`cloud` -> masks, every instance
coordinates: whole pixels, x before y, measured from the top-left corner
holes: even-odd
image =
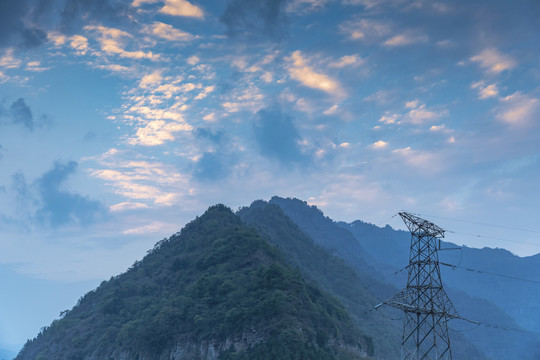
[[[419,102],[415,100],[416,101],[411,101],[406,103],[406,108],[411,109],[406,116],[406,118],[410,123],[418,125],[424,124],[430,121],[439,119],[443,116],[447,115],[448,112],[445,110],[438,112],[427,108],[425,104],[419,105]]]
[[[109,0],[63,0],[59,1],[49,0],[2,0],[0,4],[0,48],[35,48],[45,43],[52,38],[47,35],[52,28],[58,30],[64,34],[74,34],[86,24],[91,23],[110,24],[130,24],[133,12],[132,8],[127,1]]]
[[[169,15],[176,16],[191,17],[203,19],[204,15],[203,10],[199,7],[194,5],[186,0],[165,0],[165,4],[163,8],[160,9],[160,12]]]
[[[192,130],[191,125],[181,122],[176,121],[154,120],[149,122],[143,127],[138,128],[135,137],[130,139],[129,143],[133,145],[154,146],[160,145],[166,142],[175,140],[174,134],[178,132]]]
[[[40,72],[48,70],[50,68],[42,67],[40,62],[38,61],[32,61],[27,63],[25,70],[35,72]]]
[[[143,203],[135,202],[123,202],[116,204],[109,207],[109,210],[113,212],[119,212],[131,210],[145,209],[148,208],[148,205]]]
[[[329,65],[331,67],[342,68],[348,66],[358,66],[364,63],[364,61],[360,56],[356,55],[347,55],[342,57],[338,60],[339,61],[334,62]]]
[[[513,69],[518,63],[512,58],[499,52],[497,49],[491,49],[486,49],[477,55],[473,56],[470,60],[474,62],[478,62],[482,68],[483,68],[488,72],[493,74],[497,74],[503,71]]]
[[[286,9],[287,12],[292,13],[298,13],[305,14],[314,11],[319,10],[325,6],[330,0],[293,0],[288,2]]]
[[[74,49],[76,50],[78,55],[85,55],[88,49],[88,39],[83,36],[79,35],[75,35],[71,37],[70,38],[70,46]]]
[[[292,78],[298,81],[308,87],[320,90],[333,95],[343,95],[343,91],[340,84],[326,75],[315,71],[311,67],[307,65],[306,61],[303,57],[301,52],[298,50],[293,52],[289,60],[291,63],[288,68]]]
[[[387,147],[388,147],[388,143],[384,141],[380,140],[370,145],[371,148],[374,149],[383,149]]]
[[[497,118],[502,121],[510,125],[517,126],[522,126],[531,125],[534,123],[538,124],[538,120],[540,117],[540,103],[539,99],[533,98],[519,92],[513,94],[500,99],[501,104],[498,110]]]
[[[370,19],[361,19],[363,18],[350,21],[347,21],[340,25],[341,31],[349,36],[350,39],[354,40],[358,40],[369,43],[374,42],[389,35],[392,30],[392,26],[388,22]]]
[[[290,117],[285,114],[279,109],[274,107],[260,110],[255,116],[254,123],[254,128],[255,138],[261,154],[266,157],[275,159],[286,165],[304,162],[307,160],[307,156],[302,153],[299,146],[300,136]]]
[[[32,113],[30,108],[26,104],[23,98],[20,98],[12,104],[10,108],[10,113],[12,117],[14,123],[24,125],[28,130],[33,131],[34,127],[34,122]]]
[[[12,48],[8,48],[10,49],[7,49],[2,57],[0,57],[0,67],[9,68],[7,69],[17,68],[20,66],[21,62],[22,61],[14,57],[14,49]]]
[[[126,25],[130,24],[133,18],[134,10],[127,1],[109,0],[66,0],[65,5],[60,14],[61,20],[60,29],[65,34],[74,34],[86,24],[102,24],[105,26],[111,26]],[[59,11],[56,7],[53,11]]]
[[[102,155],[99,161],[105,168],[91,170],[91,175],[105,181],[107,185],[113,187],[116,194],[120,195],[130,200],[129,203],[145,201],[151,201],[154,205],[161,206],[169,206],[175,204],[182,195],[182,190],[188,186],[186,177],[179,173],[174,166],[159,162],[142,160],[137,156],[138,160],[124,160],[118,159],[126,154],[115,149],[111,149],[106,153]],[[130,205],[121,205],[118,211]]]
[[[139,87],[143,88],[147,88],[153,85],[160,84],[163,79],[163,75],[162,77],[161,71],[157,70],[159,71],[154,71],[153,73],[143,76],[143,77],[139,83]]]
[[[379,120],[379,122],[381,122],[385,124],[395,124],[399,118],[400,116],[399,114],[395,114],[385,113]]]
[[[65,191],[62,187],[69,176],[75,173],[78,163],[71,161],[65,164],[58,162],[55,163],[53,169],[45,173],[37,182],[38,187],[42,202],[42,206],[36,213],[40,220],[53,226],[54,227],[73,223],[78,224],[85,225],[93,223],[101,218],[106,214],[106,210],[102,203],[98,201],[91,200],[87,197]]]
[[[424,34],[418,34],[410,32],[406,32],[401,34],[395,35],[385,41],[383,44],[390,47],[404,46],[417,44],[422,43],[427,43],[429,40],[428,36]]]
[[[410,147],[406,147],[393,150],[392,152],[400,157],[405,160],[406,163],[417,168],[425,170],[434,170],[438,171],[441,167],[441,163],[438,158],[436,154],[424,151],[415,150]]]
[[[478,94],[479,99],[487,99],[493,97],[497,97],[499,94],[499,92],[496,84],[492,84],[486,85],[483,80],[482,81],[471,84],[471,89],[478,89],[479,96]]]
[[[171,25],[156,21],[153,24],[146,27],[145,32],[156,36],[166,40],[173,41],[188,41],[193,39],[195,37],[191,34],[175,28]]]
[[[237,37],[256,38],[260,37],[277,38],[281,37],[286,20],[285,11],[286,0],[231,0],[219,20],[227,27],[226,34],[231,37]]]
[[[100,42],[101,50],[106,53],[118,55],[123,58],[138,59],[147,59],[155,61],[159,59],[160,56],[151,52],[152,51],[146,52],[140,50],[134,51],[128,51],[124,49],[124,45],[125,39],[134,38],[128,32],[114,28],[110,28],[102,26],[86,26],[84,30],[92,30],[97,31],[100,35],[98,41]]]

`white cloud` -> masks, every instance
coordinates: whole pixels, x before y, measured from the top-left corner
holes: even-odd
[[[152,73],[144,76],[141,80],[139,84],[139,87],[143,88],[147,88],[150,86],[158,84],[162,81],[163,77],[162,76],[161,71],[156,71]]]
[[[375,149],[383,149],[387,147],[388,146],[388,142],[387,142],[380,140],[370,145],[370,148]]]
[[[432,132],[434,132],[449,133],[453,131],[449,129],[443,124],[441,125],[435,125],[431,126],[429,130]]]
[[[392,152],[397,155],[401,158],[405,160],[409,165],[425,170],[439,170],[441,167],[441,163],[438,159],[437,155],[433,153],[423,151],[415,150],[410,147],[406,147],[393,150]]]
[[[27,71],[40,72],[44,71],[49,70],[49,68],[43,67],[41,67],[41,63],[38,61],[27,62],[26,69]]]
[[[478,82],[474,83],[471,85],[471,89],[478,89],[478,95],[479,99],[485,99],[493,97],[497,97],[499,94],[499,92],[496,84],[492,84],[486,85],[483,80]]]
[[[209,94],[215,90],[215,86],[211,85],[213,86],[206,86],[203,91],[198,94],[195,98],[195,100],[198,100],[206,98],[208,95]]]
[[[187,62],[188,64],[193,66],[199,63],[200,62],[200,58],[198,56],[194,55],[187,59]]]
[[[405,105],[405,107],[409,109],[416,108],[418,107],[419,101],[417,100],[413,100],[411,101],[407,101]]]
[[[66,36],[63,35],[55,32],[51,32],[47,34],[47,39],[53,43],[57,47],[61,46],[61,45],[65,44],[66,40]]]
[[[482,68],[491,73],[496,74],[506,70],[510,70],[514,68],[518,63],[512,58],[499,52],[498,50],[494,49],[486,49],[477,55],[473,56],[470,60],[474,62],[478,62]]]
[[[379,120],[379,122],[381,122],[385,124],[395,124],[399,118],[399,115],[397,114],[393,114],[385,113]]]
[[[336,114],[339,108],[340,107],[336,104],[331,107],[327,109],[323,112],[323,114],[328,115],[332,115]]]
[[[120,212],[124,211],[148,208],[148,205],[143,203],[135,202],[122,202],[117,204],[116,204],[109,207],[110,211],[116,212]]]
[[[368,19],[361,19],[359,20],[350,21],[343,23],[340,27],[341,31],[347,34],[353,40],[360,40],[366,42],[371,42],[376,41],[390,34],[393,27],[388,22],[379,21]]]
[[[216,117],[214,112],[208,114],[203,117],[203,120],[209,122],[214,122],[216,121]]]
[[[133,145],[154,146],[163,144],[167,141],[171,141],[175,140],[174,134],[178,132],[192,130],[192,128],[189,124],[174,121],[168,122],[164,120],[154,120],[147,123],[146,126],[138,128],[135,137],[129,140],[129,143]]]
[[[149,203],[158,206],[170,206],[177,202],[183,195],[188,183],[188,178],[178,172],[174,166],[160,162],[140,160],[121,160],[120,158],[127,154],[116,151],[109,151],[101,156],[98,161],[107,168],[103,169],[91,170],[90,174],[95,177],[104,180],[107,186],[111,186],[117,194],[130,200],[111,206],[111,211],[120,211],[137,209],[141,209],[149,207]],[[140,154],[136,157],[140,158]]]
[[[156,221],[149,224],[125,230],[123,232],[124,235],[140,235],[153,234],[161,232],[163,228],[165,228],[169,226],[170,225],[162,222]]]
[[[204,16],[203,10],[199,7],[194,5],[186,0],[165,0],[165,3],[164,7],[160,9],[160,12],[168,15],[177,16],[190,17],[199,18],[203,18]]]
[[[293,0],[286,6],[286,11],[292,13],[307,13],[313,11],[319,10],[327,3],[332,0]]]
[[[342,68],[348,66],[357,66],[362,65],[364,61],[360,56],[356,55],[347,55],[342,57],[338,60],[339,61],[334,62],[329,65],[331,67]]]
[[[144,4],[148,3],[150,4],[159,2],[159,0],[135,0],[132,2],[132,6],[135,7],[139,7]]]
[[[412,102],[407,102],[406,107],[411,109],[406,116],[406,118],[410,123],[418,125],[424,124],[429,121],[438,119],[443,116],[447,115],[447,111],[443,110],[439,112],[432,110],[428,109],[424,103],[418,106],[419,102],[417,100]]]
[[[538,119],[540,118],[540,101],[537,99],[517,92],[513,94],[500,99],[501,105],[498,112],[497,118],[510,125],[521,126],[530,125],[535,122],[538,123]]]
[[[14,57],[14,49],[12,48],[8,48],[10,49],[7,49],[2,57],[0,57],[0,67],[9,68],[18,68],[21,64],[22,61]]]
[[[397,46],[404,46],[422,43],[427,43],[429,40],[428,36],[424,34],[417,34],[410,32],[406,32],[401,34],[395,35],[386,40],[383,44],[390,47]]]
[[[156,21],[151,25],[146,28],[145,32],[151,34],[170,41],[188,41],[193,39],[195,37],[191,34],[175,28],[171,25]]]
[[[73,35],[70,39],[70,46],[77,51],[77,55],[85,55],[88,49],[88,40],[86,37],[79,35]]]
[[[124,31],[118,29],[101,26],[86,26],[84,30],[91,30],[99,32],[100,36],[98,40],[100,44],[101,50],[108,54],[116,54],[123,58],[140,59],[158,60],[160,56],[151,52],[152,51],[146,52],[140,50],[134,51],[128,51],[124,49],[124,39],[131,38],[133,36]]]
[[[301,52],[298,50],[293,53],[289,59],[293,63],[288,67],[292,78],[300,82],[304,85],[308,87],[320,90],[333,95],[342,95],[343,91],[339,83],[328,76],[324,74],[317,72],[307,65],[305,60],[302,56]]]

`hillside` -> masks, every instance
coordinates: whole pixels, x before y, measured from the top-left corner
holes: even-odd
[[[361,332],[337,300],[303,279],[299,271],[289,265],[282,254],[260,237],[254,229],[246,226],[226,207],[218,204],[187,225],[181,232],[159,242],[142,261],[136,263],[126,272],[102,283],[97,289],[84,295],[72,310],[46,328],[34,339],[27,342],[19,354],[16,360],[37,359],[223,359],[336,359],[351,360],[365,358],[370,350],[370,337]]]
[[[356,238],[351,232],[340,224],[327,217],[317,207],[308,205],[305,201],[297,199],[274,197],[268,202],[273,205],[278,205],[287,216],[298,226],[299,230],[309,235],[310,239],[318,246],[344,260],[344,265],[356,273],[357,277],[344,277],[338,272],[334,272],[330,269],[319,265],[322,276],[332,282],[344,284],[345,291],[335,286],[331,286],[325,289],[333,293],[341,299],[345,305],[350,305],[348,289],[355,289],[354,294],[369,291],[378,303],[384,301],[403,287],[406,282],[406,271],[393,275],[397,268],[382,262],[378,262]],[[459,360],[485,359],[488,352],[494,353],[503,345],[494,338],[488,339],[486,343],[470,341],[461,331],[451,333],[453,348],[453,358]],[[368,315],[374,317],[364,324],[373,326],[371,333],[377,342],[377,334],[382,330],[384,344],[388,345],[395,333],[399,333],[399,346],[402,329],[401,313],[390,309],[385,309]],[[353,315],[358,313],[358,304],[354,304],[349,310]],[[463,294],[463,299],[467,304],[475,301],[468,296]],[[391,354],[389,358],[394,359],[399,357],[400,347],[397,352]],[[323,286],[327,283],[323,280],[317,280]],[[401,277],[405,278],[401,281],[395,281]],[[362,327],[362,321],[358,326]],[[389,326],[395,329],[389,330]]]
[[[300,270],[305,278],[309,279],[337,297],[345,306],[361,329],[373,337],[375,358],[392,359],[399,355],[400,349],[401,330],[390,321],[372,311],[373,307],[380,302],[370,291],[376,284],[386,292],[390,294],[398,290],[392,286],[378,284],[371,276],[364,274],[359,274],[340,258],[333,255],[316,243],[306,234],[283,212],[279,206],[259,200],[254,202],[248,207],[242,208],[238,213],[242,220],[255,227],[260,234],[271,243],[277,246],[285,255],[290,262]]]

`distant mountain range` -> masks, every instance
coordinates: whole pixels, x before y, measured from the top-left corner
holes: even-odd
[[[399,311],[391,309],[374,310],[375,305],[387,299],[405,285],[410,239],[409,233],[358,221],[349,224],[332,220],[315,207],[297,199],[273,197],[270,201],[256,201],[234,213],[223,205],[216,205],[168,239],[158,242],[145,258],[137,262],[123,274],[113,277],[82,297],[76,306],[26,344],[15,359],[209,359],[399,359],[402,324]],[[540,289],[540,285],[515,279],[531,276],[533,280],[540,270],[540,257],[519,258],[503,250],[462,248],[448,253],[446,261],[460,266],[456,268],[445,267],[442,274],[447,292],[461,316],[485,323],[478,327],[455,320],[450,322],[453,358],[457,360],[540,359],[540,338],[537,334],[540,314],[534,297]],[[456,247],[448,242],[441,247]]]

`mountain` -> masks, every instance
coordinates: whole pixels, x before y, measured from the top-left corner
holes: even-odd
[[[536,299],[540,299],[540,254],[527,257],[519,257],[506,250],[488,248],[478,249],[461,246],[460,250],[440,252],[441,261],[458,266],[454,269],[447,267],[443,267],[444,282],[451,287],[462,291],[471,296],[487,300],[495,304],[513,317],[518,325],[531,332],[540,333],[540,302]],[[410,240],[410,234],[402,231],[397,231],[388,226],[381,228],[358,220],[350,224],[340,223],[341,227],[351,232],[371,257],[387,266],[398,267],[407,264]],[[443,241],[441,248],[459,248],[454,244]]]
[[[406,282],[406,270],[396,275],[405,275],[404,280],[392,286],[388,282],[392,278],[387,275],[396,273],[397,267],[377,261],[367,250],[367,247],[362,246],[352,233],[342,225],[325,216],[318,208],[298,199],[274,197],[269,201],[269,205],[276,205],[297,225],[299,230],[305,234],[309,234],[309,238],[319,247],[344,260],[344,265],[359,275],[355,278],[342,276],[339,272],[335,272],[321,264],[316,266],[331,282],[345,283],[347,288],[352,288],[357,293],[368,290],[372,293],[372,298],[376,298],[376,303],[381,303],[402,288]],[[371,333],[377,343],[379,331],[385,329],[381,332],[384,340],[382,348],[388,350],[398,348],[396,352],[390,354],[389,359],[394,359],[399,357],[402,324],[401,320],[394,320],[401,317],[401,313],[392,309],[387,309],[370,313],[373,317],[368,321],[358,324],[362,329],[362,323],[371,326]],[[453,346],[453,358],[466,360],[485,359],[485,353],[495,353],[491,349],[498,349],[502,344],[492,337],[486,344],[479,342],[472,342],[462,332],[458,331],[451,334]],[[341,299],[353,316],[359,311],[350,305],[350,296],[346,293],[332,287],[325,287],[326,281],[317,279],[318,283],[326,290],[334,294]],[[380,354],[381,345],[376,350],[376,355],[385,358],[388,354]],[[468,295],[463,295],[464,301],[475,303]],[[311,251],[307,258],[313,258]],[[308,248],[305,244],[301,248]],[[262,219],[271,217],[267,215]],[[384,326],[380,325],[383,320]],[[388,329],[393,326],[393,330]]]
[[[506,250],[488,248],[476,249],[441,241],[441,249],[461,249],[457,250],[439,252],[440,260],[445,263],[457,265],[456,268],[441,266],[442,278],[448,293],[460,315],[487,324],[479,327],[470,324],[451,321],[452,330],[464,331],[470,341],[487,354],[494,359],[518,358],[523,359],[540,359],[540,306],[537,300],[540,296],[540,283],[518,280],[524,278],[535,280],[540,279],[540,255],[522,258],[514,255]],[[339,226],[353,234],[359,243],[377,263],[387,267],[391,271],[407,266],[411,234],[407,232],[394,230],[390,226],[380,227],[357,220],[349,224],[341,222]],[[403,286],[407,282],[405,271],[396,276],[389,277],[388,281],[396,286]]]
[[[267,240],[278,247],[292,264],[300,270],[303,276],[338,298],[345,306],[363,332],[373,337],[375,357],[381,359],[393,359],[399,356],[400,346],[401,330],[387,319],[376,314],[372,311],[374,307],[380,301],[372,294],[370,285],[380,285],[380,290],[390,294],[398,290],[392,286],[378,284],[375,279],[364,273],[360,274],[349,266],[344,260],[332,254],[316,243],[293,222],[282,210],[279,206],[259,200],[252,203],[251,206],[240,209],[237,213],[243,221],[255,227],[258,232]]]
[[[253,227],[247,226],[224,205],[215,205],[183,228],[181,232],[161,241],[141,260],[124,273],[105,281],[96,289],[81,297],[76,306],[39,333],[36,338],[27,342],[16,359],[86,359],[220,359],[224,360],[265,359],[337,359],[350,360],[366,358],[370,349],[371,338],[357,327],[340,302],[309,281],[304,280],[300,272],[288,263],[284,255],[261,237]]]

